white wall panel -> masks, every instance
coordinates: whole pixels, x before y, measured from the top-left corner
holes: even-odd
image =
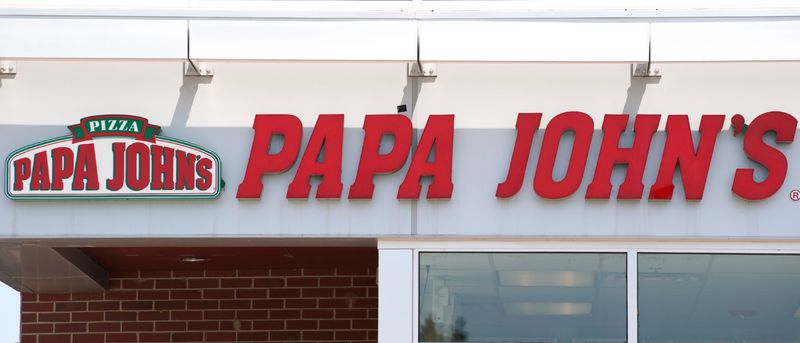
[[[191,38],[191,58],[202,59],[286,60],[402,61],[416,59],[416,24],[409,20],[289,20],[243,21],[194,20],[190,22]]]
[[[646,61],[648,54],[648,23],[588,22],[504,20],[432,20],[420,22],[420,56],[422,60],[431,61],[540,61],[575,62]]]
[[[42,17],[44,18],[0,18],[0,58],[66,58],[83,59],[96,58],[155,59],[180,59],[186,57],[187,33],[186,20],[110,19],[59,19]]]
[[[19,61],[17,65],[18,73],[12,77],[8,76],[0,78],[0,125],[58,125],[63,127],[57,131],[59,135],[67,133],[66,125],[74,124],[77,120],[90,114],[115,113],[127,113],[147,116],[152,123],[159,125],[169,124],[175,110],[179,97],[182,84],[182,63],[177,61],[140,62],[120,61]]]
[[[797,43],[797,37],[800,37],[800,20],[746,21],[724,21],[706,20],[701,22],[695,21],[656,22],[652,24],[652,61],[665,61],[669,62],[680,61],[780,61],[800,59],[800,47]]]
[[[345,127],[361,130],[365,114],[386,113],[395,113],[398,104],[410,104],[410,91],[407,86],[406,63],[238,63],[218,62],[214,65],[216,75],[206,84],[199,84],[188,123],[192,126],[211,127],[252,127],[254,113],[290,113],[298,116],[306,127],[313,127],[320,113],[345,113]]]

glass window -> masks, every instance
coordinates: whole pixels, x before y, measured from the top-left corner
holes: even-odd
[[[675,254],[639,254],[638,259],[639,343],[766,343],[797,342],[800,338],[800,256],[776,255]]]
[[[419,257],[419,342],[472,342],[617,343],[626,341],[626,255],[598,253],[421,253]]]

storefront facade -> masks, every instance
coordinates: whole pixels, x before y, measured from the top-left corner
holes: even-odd
[[[794,142],[800,105],[800,53],[793,39],[800,30],[797,3],[682,4],[629,1],[599,6],[578,1],[556,4],[525,1],[425,1],[345,2],[166,3],[146,6],[0,3],[0,75],[0,152],[5,156],[4,195],[0,201],[0,280],[22,293],[21,342],[377,342],[381,343],[466,342],[610,343],[615,342],[794,342],[800,339],[800,173],[800,147]]]

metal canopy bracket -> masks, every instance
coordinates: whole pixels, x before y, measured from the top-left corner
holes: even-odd
[[[646,63],[631,64],[631,76],[634,77],[657,78],[661,78],[660,68],[653,65],[652,60],[652,42],[648,42],[648,57]]]
[[[654,77],[659,78],[662,76],[660,72],[660,68],[648,62],[648,63],[631,64],[631,77]]]
[[[199,62],[188,60],[183,62],[184,76],[203,77],[214,77],[214,70],[212,66],[208,63]]]
[[[407,72],[408,77],[437,77],[437,72],[436,65],[429,63],[423,63],[419,61],[408,63],[407,69],[408,73]]]
[[[0,60],[0,75],[13,75],[17,73],[17,66],[15,61],[8,61]]]

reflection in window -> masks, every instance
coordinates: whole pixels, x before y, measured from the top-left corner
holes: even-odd
[[[800,341],[800,256],[776,255],[664,254],[639,254],[638,261],[639,314],[639,334],[641,343],[787,343]]]
[[[419,260],[419,342],[508,342],[571,343],[621,343],[626,341],[626,254],[571,253],[421,253]]]

